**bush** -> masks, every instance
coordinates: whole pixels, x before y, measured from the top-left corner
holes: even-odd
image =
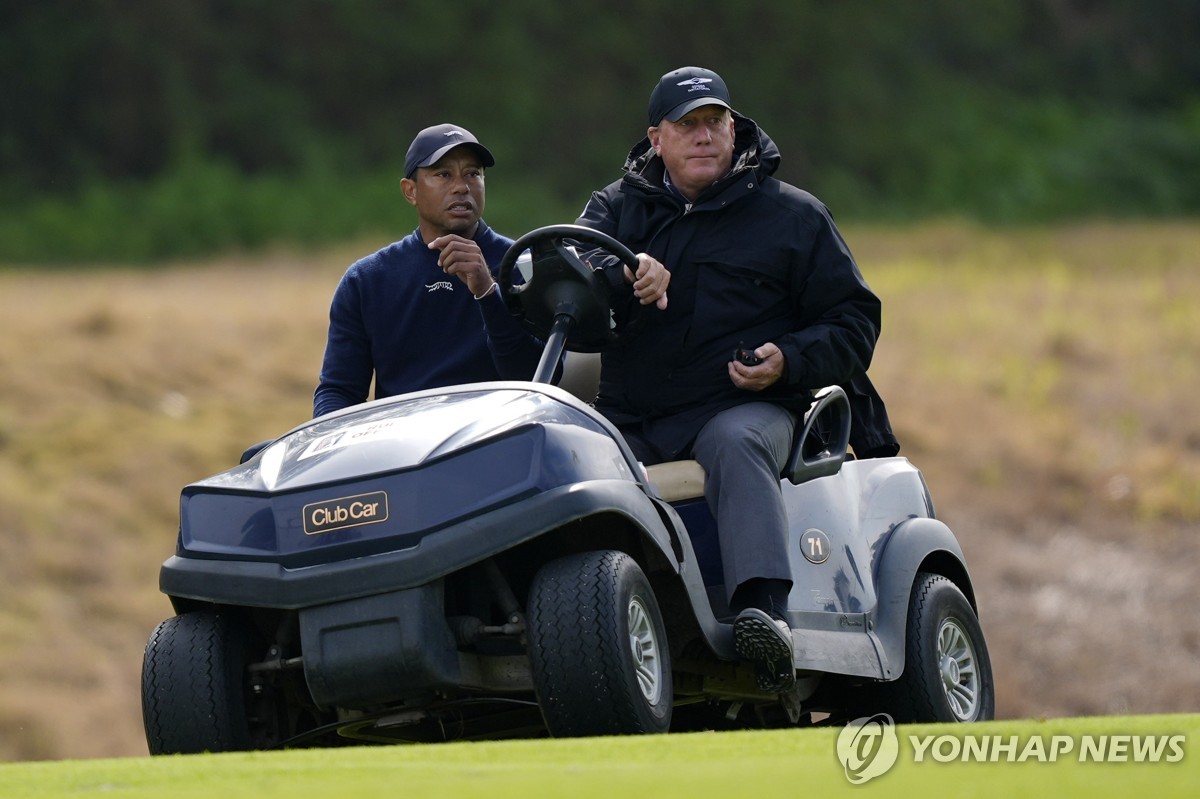
[[[20,208],[11,208],[0,220],[0,262],[49,264],[106,261],[145,263],[166,259],[195,257],[223,251],[257,249],[277,242],[316,245],[359,235],[371,230],[391,230],[407,208],[398,186],[399,167],[369,175],[342,176],[326,171],[310,171],[291,178],[279,175],[245,176],[225,163],[193,161],[175,168],[153,180],[141,183],[92,184],[73,197],[41,197]]]
[[[1200,99],[1178,110],[1134,115],[1107,108],[1086,109],[1059,101],[966,92],[928,94],[903,123],[887,132],[857,131],[841,146],[858,150],[813,166],[810,176],[780,175],[815,191],[843,221],[910,221],[947,216],[993,223],[1054,223],[1082,217],[1141,218],[1197,215],[1200,208]],[[399,189],[400,165],[385,165],[369,171],[331,164],[317,156],[296,172],[248,175],[222,159],[188,158],[152,180],[110,183],[94,180],[72,195],[37,195],[26,201],[0,191],[0,264],[118,262],[151,264],[163,260],[200,257],[232,250],[253,250],[279,243],[308,247],[374,234],[392,240],[410,231],[417,221]],[[490,187],[485,217],[498,231],[514,237],[540,225],[574,221],[596,184],[568,190],[518,167],[497,172]]]

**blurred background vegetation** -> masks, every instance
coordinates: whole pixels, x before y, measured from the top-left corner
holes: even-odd
[[[1193,216],[1200,212],[1200,6],[1192,0],[991,0],[726,2],[661,0],[655,3],[460,0],[454,4],[375,0],[5,0],[0,12],[0,263],[154,262],[287,243],[311,246],[376,233],[396,239],[416,223],[397,187],[406,144],[421,127],[449,120],[472,129],[496,153],[486,217],[508,234],[574,218],[591,191],[617,177],[626,151],[645,132],[645,98],[662,72],[697,63],[723,73],[739,110],[759,122],[782,147],[781,178],[813,190],[843,220],[896,221],[952,216],[990,223],[1057,222],[1065,219]]]

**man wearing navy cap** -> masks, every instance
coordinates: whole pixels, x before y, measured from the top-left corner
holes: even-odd
[[[511,317],[496,289],[495,268],[513,241],[492,231],[482,219],[485,196],[485,170],[496,163],[493,156],[468,129],[443,123],[420,131],[408,148],[401,187],[406,200],[418,210],[418,227],[410,235],[351,265],[337,287],[331,304],[328,337],[319,383],[314,394],[314,417],[366,401],[373,378],[376,398],[449,385],[505,379],[528,379],[535,371],[541,352],[541,343],[523,331]]]
[[[791,586],[786,517],[779,483],[800,414],[810,406],[813,390],[835,383],[848,390],[858,425],[851,442],[859,458],[898,451],[882,405],[865,375],[880,329],[880,303],[864,280],[828,209],[815,196],[772,177],[781,160],[775,144],[754,121],[735,112],[725,80],[708,68],[686,67],[663,74],[649,97],[647,135],[628,153],[623,178],[592,194],[577,223],[610,234],[639,255],[635,274],[606,258],[592,259],[610,278],[617,322],[627,330],[620,344],[604,353],[596,408],[621,429],[635,453],[645,464],[694,457],[706,470],[705,497],[716,518],[735,645],[741,656],[755,663],[761,689],[783,693],[794,685],[795,642],[787,618]],[[743,361],[732,354],[743,348],[752,356]]]

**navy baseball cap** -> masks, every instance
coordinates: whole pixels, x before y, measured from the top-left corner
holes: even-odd
[[[706,105],[719,105],[732,110],[729,93],[724,80],[716,73],[707,69],[692,66],[677,69],[662,76],[650,96],[648,112],[650,126],[657,126],[665,118],[673,123],[694,109]]]
[[[405,177],[411,178],[416,169],[433,165],[453,148],[464,144],[472,146],[477,152],[484,167],[491,167],[496,162],[490,151],[477,141],[475,136],[461,126],[445,123],[426,128],[419,132],[410,145],[406,155],[405,166]]]

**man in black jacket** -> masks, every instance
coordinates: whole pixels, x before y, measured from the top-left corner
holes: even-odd
[[[592,195],[577,223],[608,233],[639,255],[635,272],[604,259],[592,263],[605,269],[614,288],[616,322],[625,330],[621,343],[604,353],[596,408],[620,428],[636,455],[646,463],[693,457],[706,468],[705,495],[717,521],[730,608],[738,612],[734,625],[735,647],[743,657],[756,662],[760,687],[783,692],[794,683],[792,635],[784,614],[791,586],[786,517],[778,480],[793,439],[798,416],[810,405],[812,390],[835,383],[848,389],[855,404],[883,422],[880,429],[858,432],[856,444],[889,455],[896,451],[881,403],[865,376],[880,329],[880,302],[868,287],[826,207],[811,194],[771,177],[781,160],[776,146],[757,124],[733,110],[725,82],[711,70],[688,66],[663,75],[649,98],[649,133],[628,154],[624,177]]]

